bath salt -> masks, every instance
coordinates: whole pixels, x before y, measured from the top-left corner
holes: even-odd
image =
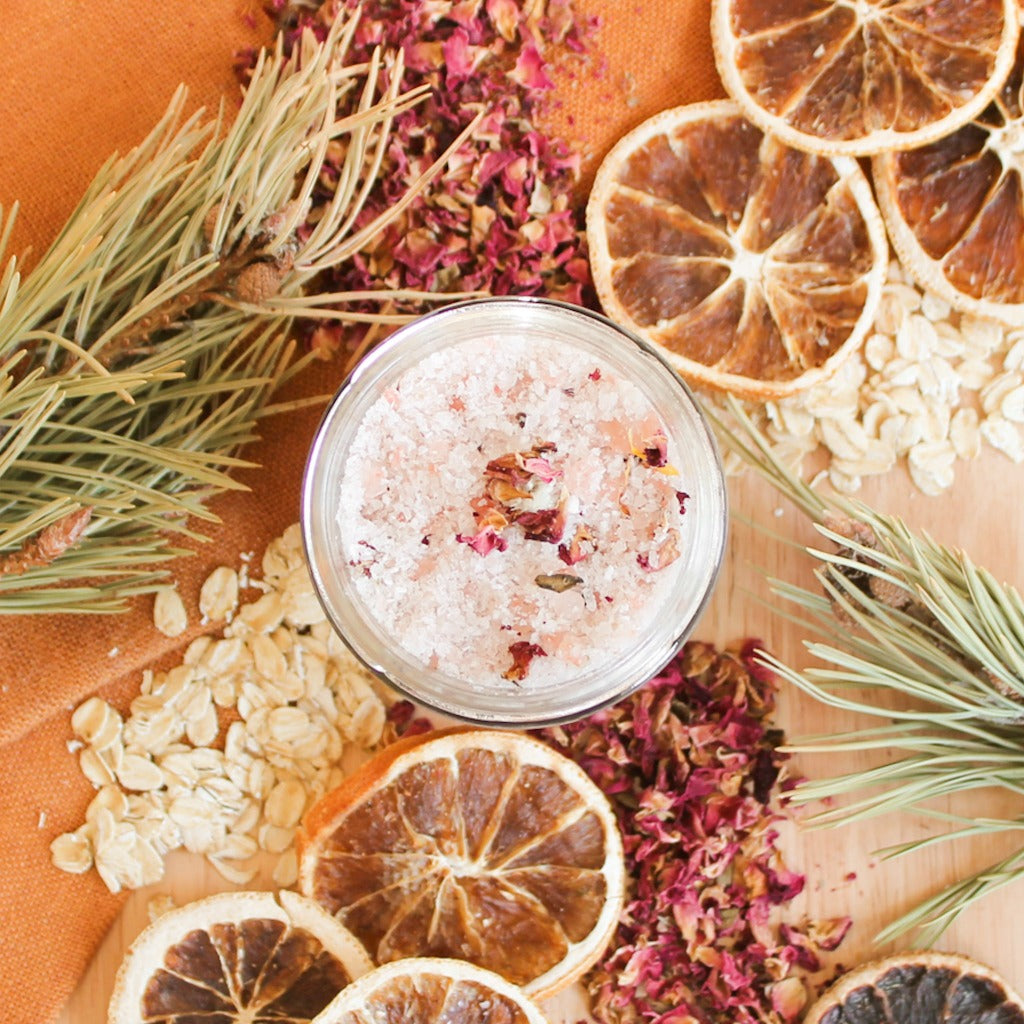
[[[341,479],[337,513],[343,556],[363,608],[392,643],[428,667],[472,684],[540,687],[616,664],[651,628],[680,582],[692,510],[685,482],[671,462],[677,445],[648,396],[607,362],[589,351],[524,336],[465,340],[423,358],[372,401],[355,431]]]

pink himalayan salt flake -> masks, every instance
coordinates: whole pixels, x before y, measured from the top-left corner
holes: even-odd
[[[678,500],[678,476],[638,469],[625,486],[631,513],[626,519],[618,506],[624,464],[636,461],[629,438],[665,436],[665,424],[642,391],[607,365],[595,376],[593,355],[566,344],[555,349],[532,338],[507,336],[462,342],[429,356],[406,372],[369,407],[353,441],[340,486],[339,516],[345,559],[358,561],[360,571],[352,581],[367,611],[397,646],[429,666],[470,682],[501,683],[511,644],[537,645],[547,656],[531,665],[527,684],[540,686],[616,664],[651,627],[680,580],[689,530]],[[567,564],[582,582],[571,587],[546,587],[536,581],[556,577]],[[654,571],[643,571],[636,554],[644,553]],[[481,496],[481,480],[492,488]]]

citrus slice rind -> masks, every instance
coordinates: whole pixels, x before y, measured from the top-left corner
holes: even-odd
[[[882,1024],[983,1024],[996,1020],[1004,1024],[1024,1024],[1024,1003],[1016,992],[992,969],[960,954],[925,951],[896,955],[864,964],[845,974],[821,995],[805,1014],[802,1024],[845,1024],[856,1019]]]
[[[1021,45],[1013,71],[991,104],[972,122],[948,136],[915,151],[879,155],[872,164],[878,200],[894,247],[903,265],[922,288],[932,291],[958,310],[995,319],[1009,326],[1024,326],[1024,49]]]
[[[711,31],[716,64],[727,93],[738,102],[751,121],[794,147],[825,155],[863,156],[921,146],[961,127],[983,110],[1009,74],[1021,25],[1017,0],[802,0],[768,4],[760,0],[712,0]]]
[[[731,100],[695,104],[663,111],[636,127],[616,143],[598,169],[587,206],[586,223],[592,273],[598,297],[607,315],[654,345],[691,384],[761,401],[783,398],[828,379],[861,344],[873,321],[887,270],[888,250],[884,226],[866,178],[853,159],[820,157],[793,149],[752,125]]]
[[[548,1024],[547,1018],[522,990],[495,973],[463,961],[437,958],[410,958],[384,965],[365,975],[341,992],[316,1019],[316,1024],[364,1024],[368,1021],[400,1021],[404,1024]]]
[[[201,1019],[221,1024],[278,1018],[296,1023],[313,1019],[343,987],[373,968],[364,947],[337,921],[310,900],[286,890],[276,895],[264,892],[230,892],[208,897],[164,913],[142,932],[128,950],[118,972],[108,1012],[108,1024],[137,1024],[141,1020],[157,1020],[170,1024]]]
[[[309,810],[298,833],[300,890],[337,916],[363,943],[378,964],[413,956],[443,956],[467,960],[504,976],[538,999],[553,994],[582,975],[601,955],[616,927],[624,896],[622,845],[614,815],[606,798],[577,764],[536,740],[519,733],[460,728],[399,741],[377,755]]]

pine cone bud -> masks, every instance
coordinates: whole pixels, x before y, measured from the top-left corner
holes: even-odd
[[[217,221],[221,211],[222,203],[217,203],[209,209],[205,215],[203,222],[203,236],[208,249],[213,249],[213,239]]]
[[[873,597],[880,602],[890,607],[898,609],[906,606],[911,600],[911,595],[905,588],[885,578],[872,575],[869,578],[869,588]]]
[[[823,524],[825,528],[861,546],[871,549],[878,549],[878,543],[877,538],[872,528],[863,522],[829,512],[824,515]]]
[[[262,262],[250,264],[243,268],[236,276],[233,287],[234,296],[241,302],[258,305],[273,297],[278,291],[286,272],[285,268],[274,263]]]

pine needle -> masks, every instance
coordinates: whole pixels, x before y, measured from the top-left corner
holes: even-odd
[[[365,224],[359,216],[379,174],[395,116],[425,98],[425,89],[399,92],[401,56],[391,56],[386,85],[380,52],[365,64],[345,63],[357,18],[340,17],[322,44],[307,33],[287,55],[282,40],[258,58],[235,119],[184,117],[185,91],[180,88],[152,132],[132,152],[108,159],[46,253],[27,277],[5,253],[17,207],[0,217],[0,614],[120,611],[135,594],[154,590],[164,577],[160,565],[183,551],[173,538],[201,538],[191,521],[213,521],[206,503],[215,493],[238,486],[230,474],[244,463],[237,454],[266,416],[296,403],[272,404],[271,395],[313,358],[296,358],[288,335],[297,317],[389,324],[407,319],[390,313],[359,312],[344,304],[409,297],[388,292],[316,296],[318,273],[349,258],[425,189],[475,124],[386,212]],[[89,510],[85,531],[59,552],[40,540],[83,508]],[[346,152],[337,187],[325,196],[322,172],[329,145]]]
[[[892,760],[869,769],[801,783],[792,795],[795,802],[827,805],[809,820],[813,827],[848,825],[885,813],[912,813],[931,821],[959,827],[881,851],[887,857],[905,856],[934,844],[1024,830],[1024,818],[969,818],[936,810],[936,798],[995,788],[1020,797],[1024,794],[1024,604],[1016,590],[1001,583],[962,552],[943,546],[894,517],[880,514],[860,502],[837,496],[827,501],[775,460],[768,443],[736,402],[728,402],[725,414],[707,410],[725,447],[763,476],[808,516],[832,547],[803,547],[816,566],[817,593],[784,581],[772,580],[772,591],[795,611],[785,614],[819,639],[805,642],[816,665],[800,672],[765,652],[761,661],[788,682],[822,703],[866,718],[883,719],[886,724],[796,741],[787,750],[836,756],[851,752],[896,752]],[[929,898],[882,930],[876,940],[883,943],[913,933],[915,945],[930,947],[964,909],[1024,875],[1024,848]]]

